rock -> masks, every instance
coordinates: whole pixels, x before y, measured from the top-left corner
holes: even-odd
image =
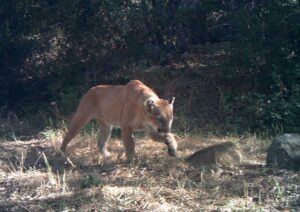
[[[269,147],[267,151],[267,160],[266,162],[268,167],[276,167],[282,169],[293,170],[298,171],[296,170],[300,170],[300,135],[298,134],[284,134],[274,138],[271,145]]]
[[[187,161],[191,163],[194,167],[209,166],[223,167],[235,165],[241,164],[240,163],[242,159],[242,155],[235,144],[231,142],[224,142],[224,143],[213,145],[204,149],[198,151],[194,153],[194,154],[187,158]]]

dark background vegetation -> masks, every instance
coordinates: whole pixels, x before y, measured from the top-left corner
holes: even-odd
[[[55,100],[68,112],[74,110],[82,94],[90,87],[97,84],[125,84],[131,79],[140,79],[155,90],[162,97],[176,96],[176,115],[175,128],[180,131],[193,131],[199,129],[216,129],[222,132],[237,130],[241,132],[251,130],[279,130],[287,132],[299,132],[300,128],[300,42],[300,5],[298,0],[249,0],[245,1],[237,0],[113,0],[21,0],[0,2],[0,109],[2,121],[14,118],[19,120],[26,119],[34,120],[42,128],[49,124],[48,102]]]

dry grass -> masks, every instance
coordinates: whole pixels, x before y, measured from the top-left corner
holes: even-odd
[[[233,211],[237,210],[254,211],[258,210],[269,211],[288,209],[299,210],[300,206],[299,173],[268,169],[264,168],[265,152],[268,141],[261,140],[252,135],[244,138],[230,137],[223,138],[213,137],[183,137],[177,136],[179,147],[179,158],[172,158],[168,156],[166,146],[147,139],[136,138],[137,142],[137,158],[134,165],[125,164],[124,151],[121,141],[117,139],[110,141],[109,150],[113,153],[111,157],[105,159],[99,156],[95,136],[83,135],[77,137],[68,148],[69,158],[63,156],[57,151],[62,137],[62,131],[46,131],[41,139],[26,141],[2,141],[0,145],[0,211],[90,211],[94,209],[101,211]],[[242,150],[246,162],[238,167],[228,167],[221,175],[217,175],[205,168],[195,169],[185,162],[184,158],[205,147],[225,141],[232,141],[237,143]]]

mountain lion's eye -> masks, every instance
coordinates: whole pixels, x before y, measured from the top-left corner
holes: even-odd
[[[166,123],[165,122],[165,119],[161,116],[158,116],[158,121],[162,124]]]

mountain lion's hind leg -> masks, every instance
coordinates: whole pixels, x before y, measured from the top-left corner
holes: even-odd
[[[74,118],[72,120],[68,128],[68,132],[65,135],[60,149],[61,149],[62,152],[65,152],[67,146],[70,142],[80,131],[91,119],[88,115],[86,115],[76,114]]]

